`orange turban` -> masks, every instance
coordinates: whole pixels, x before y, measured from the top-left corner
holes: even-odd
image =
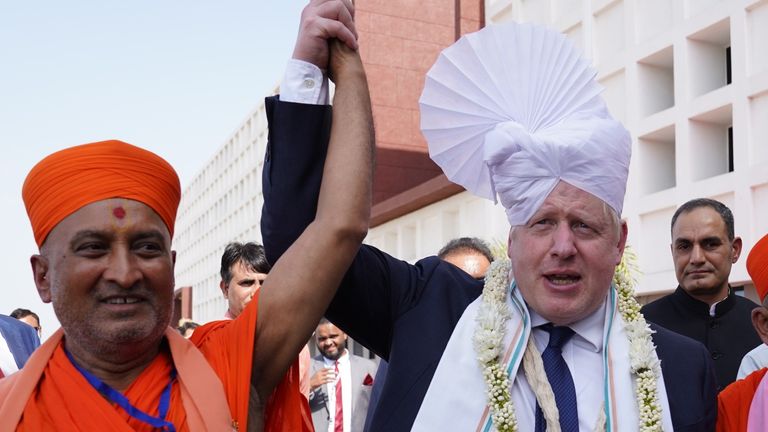
[[[748,272],[752,279],[756,289],[760,297],[761,301],[765,300],[766,295],[768,295],[768,234],[759,240],[752,248],[748,256],[746,264]]]
[[[52,229],[65,218],[79,209],[94,202],[111,198],[124,198],[142,202],[154,210],[161,217],[173,237],[175,219],[181,195],[179,178],[169,163],[154,153],[117,140],[110,140],[71,147],[49,155],[32,168],[23,185],[22,194],[37,244],[41,246]]]

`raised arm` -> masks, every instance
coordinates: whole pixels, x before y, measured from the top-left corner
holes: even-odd
[[[275,264],[259,295],[259,315],[253,364],[253,382],[261,398],[265,400],[311,334],[328,305],[367,232],[370,213],[374,142],[370,102],[365,74],[358,53],[333,39],[330,52],[330,73],[336,84],[330,140],[315,218],[297,240]]]

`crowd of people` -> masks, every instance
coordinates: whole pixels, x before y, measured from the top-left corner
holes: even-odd
[[[593,71],[563,35],[532,24],[491,25],[446,48],[428,74],[422,100],[422,128],[434,159],[451,180],[479,196],[501,201],[510,226],[506,256],[495,257],[482,239],[462,238],[451,241],[434,256],[408,263],[363,243],[370,217],[374,146],[373,119],[364,68],[359,55],[351,0],[311,0],[303,12],[295,49],[278,96],[268,98],[269,141],[263,171],[262,244],[229,243],[222,253],[220,289],[228,304],[221,320],[201,325],[188,321],[172,323],[175,253],[171,247],[181,190],[177,173],[165,160],[146,150],[114,139],[53,152],[32,168],[21,191],[39,251],[30,258],[35,286],[42,301],[52,304],[61,327],[40,346],[41,324],[36,314],[22,308],[0,318],[0,430],[383,431],[574,431],[598,430],[755,431],[768,429],[768,302],[768,235],[750,249],[746,265],[762,304],[750,302],[728,280],[743,248],[729,207],[712,199],[694,199],[679,206],[671,221],[671,254],[679,287],[674,292],[641,307],[634,295],[632,270],[623,259],[629,228],[621,217],[630,163],[630,133],[608,113]],[[381,358],[381,363],[354,354],[347,347],[348,336]],[[333,108],[329,105],[328,78],[334,80]],[[318,353],[310,358],[309,339]]]

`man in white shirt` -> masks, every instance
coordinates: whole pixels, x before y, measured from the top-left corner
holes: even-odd
[[[362,431],[365,423],[371,391],[377,366],[374,361],[350,353],[347,349],[347,335],[324,318],[319,324],[315,333],[315,341],[320,354],[312,359],[311,368],[312,377],[310,381],[310,405],[315,430],[321,432],[353,432]]]

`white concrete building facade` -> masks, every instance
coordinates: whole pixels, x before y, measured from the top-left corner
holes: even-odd
[[[261,241],[259,221],[263,202],[261,191],[261,175],[267,139],[265,108],[263,103],[252,111],[201,171],[183,190],[177,221],[174,248],[177,252],[176,273],[176,287],[192,286],[192,316],[195,321],[202,323],[223,318],[227,308],[227,301],[219,287],[220,259],[226,245],[232,241]]]

